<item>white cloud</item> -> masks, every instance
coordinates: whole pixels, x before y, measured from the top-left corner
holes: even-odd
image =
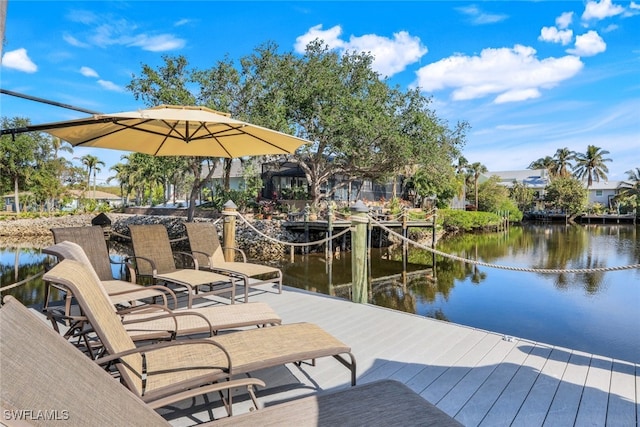
[[[175,28],[176,27],[177,27],[185,25],[191,22],[191,20],[189,19],[181,19],[174,23]]]
[[[119,86],[114,83],[113,82],[100,79],[100,80],[97,81],[100,86],[110,91],[123,92],[123,89]]]
[[[572,41],[573,35],[573,31],[569,29],[570,30],[563,30],[559,31],[556,27],[543,27],[539,36],[538,39],[544,41],[556,43],[561,43],[562,45],[566,45]]]
[[[575,48],[573,49],[568,49],[567,52],[574,55],[582,57],[589,56],[593,56],[606,50],[606,44],[596,31],[591,30],[584,34],[576,37]]]
[[[63,39],[69,44],[73,46],[78,47],[85,48],[90,47],[90,45],[86,43],[84,43],[80,41],[74,37],[68,34],[63,34]]]
[[[595,1],[591,0],[587,2],[587,3],[584,11],[582,15],[582,20],[592,20],[590,19],[600,20],[621,14],[625,12],[625,8],[619,5],[612,4],[611,0],[607,0]]]
[[[638,4],[632,1],[630,4],[630,9],[639,10],[640,10],[640,4]]]
[[[477,25],[481,25],[497,23],[507,19],[509,16],[502,14],[493,14],[484,12],[474,5],[469,6],[456,8],[458,11],[470,17],[472,24]]]
[[[164,33],[156,34],[141,33],[136,23],[123,19],[118,19],[111,16],[98,16],[77,11],[67,16],[68,19],[85,24],[90,28],[81,35],[83,37],[67,34],[63,36],[67,43],[79,47],[89,47],[93,46],[104,47],[115,45],[130,47],[139,47],[146,51],[158,52],[178,49],[185,46],[186,41],[171,34]],[[185,24],[186,20],[177,21],[177,25]]]
[[[98,20],[98,16],[91,11],[83,10],[71,10],[66,16],[67,19],[73,22],[81,23],[86,25],[90,25]]]
[[[148,36],[144,34],[136,36],[132,42],[128,43],[129,46],[136,46],[140,47],[144,50],[154,52],[158,52],[178,49],[184,47],[186,43],[184,39],[177,38],[169,34],[164,34],[153,36]]]
[[[383,76],[391,76],[404,70],[407,65],[417,62],[428,50],[420,41],[419,37],[414,37],[404,30],[393,34],[393,39],[372,34],[360,36],[350,36],[349,41],[341,40],[342,29],[339,25],[326,30],[322,30],[322,25],[316,25],[303,35],[296,38],[294,49],[299,53],[304,53],[307,44],[316,39],[323,40],[325,44],[331,48],[345,51],[370,52],[374,59],[372,68]]]
[[[573,12],[564,12],[555,20],[556,26],[560,29],[567,29],[572,22],[573,18]]]
[[[99,76],[97,72],[91,68],[89,67],[84,66],[80,68],[80,72],[83,76],[88,77],[98,78]]]
[[[297,37],[294,46],[295,51],[299,53],[304,53],[307,45],[314,40],[319,39],[332,49],[340,49],[344,47],[345,42],[340,39],[340,35],[342,34],[342,28],[338,25],[326,30],[322,30],[322,24],[320,24],[310,28],[305,34]]]
[[[498,103],[522,101],[539,97],[541,89],[548,89],[556,86],[561,82],[574,76],[583,68],[583,64],[578,57],[570,56],[555,58],[537,59],[535,49],[516,44],[513,48],[491,48],[482,50],[479,56],[454,55],[421,68],[417,73],[417,84],[425,91],[435,91],[449,88],[453,88],[452,99],[457,100],[465,100],[481,98],[496,94],[494,102]]]
[[[606,33],[612,32],[618,29],[619,27],[619,26],[615,24],[611,24],[601,30],[601,32]]]
[[[28,73],[32,73],[36,72],[38,68],[36,64],[29,58],[26,48],[20,48],[15,50],[5,52],[2,58],[2,66],[24,72]]]

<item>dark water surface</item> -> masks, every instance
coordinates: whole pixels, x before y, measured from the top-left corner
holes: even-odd
[[[640,363],[640,269],[582,274],[544,274],[508,271],[487,267],[479,267],[437,256],[435,274],[432,269],[433,257],[429,252],[410,247],[407,259],[400,248],[372,250],[370,300],[373,304],[541,342]],[[440,242],[437,248],[444,252],[493,264],[530,268],[565,269],[614,267],[640,263],[640,226],[626,225],[591,225],[571,226],[547,224],[513,227],[506,233],[461,236]],[[349,299],[351,276],[351,253],[340,253],[329,262],[320,255],[296,256],[293,263],[288,260],[281,262],[285,284]],[[0,285],[4,286],[40,271],[46,258],[38,249],[17,249],[6,247],[0,250]],[[10,292],[26,304],[41,303],[43,296],[42,281],[36,281]]]

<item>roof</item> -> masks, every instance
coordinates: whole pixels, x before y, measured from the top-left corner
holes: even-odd
[[[624,181],[593,181],[591,186],[588,188],[591,190],[617,190]],[[585,184],[586,186],[586,181]]]
[[[526,169],[527,170],[505,171],[491,171],[484,174],[487,177],[495,176],[499,177],[502,183],[506,185],[510,185],[515,181],[525,184],[530,187],[545,187],[549,182],[548,172],[544,169],[538,169],[534,170]]]
[[[98,190],[95,191],[95,198],[93,190],[80,190],[72,189],[67,192],[75,197],[81,197],[89,199],[106,200],[120,200],[121,197],[113,194]]]

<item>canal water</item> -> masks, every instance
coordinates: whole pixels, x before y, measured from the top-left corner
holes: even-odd
[[[412,248],[406,253],[400,248],[371,249],[370,276],[370,302],[377,305],[531,340],[640,363],[640,269],[578,274],[562,273],[546,274],[505,270],[489,267],[478,267],[459,261],[433,255],[428,251]],[[529,269],[574,269],[615,267],[640,263],[640,226],[626,225],[578,225],[572,226],[546,224],[511,227],[508,232],[477,235],[464,235],[439,242],[437,249],[446,253],[491,264]],[[322,255],[297,255],[280,263],[286,285],[346,298],[350,298],[351,267],[351,253],[337,253],[329,261]],[[0,287],[40,272],[47,258],[38,249],[3,247],[0,240]],[[41,303],[43,296],[43,284],[37,280],[10,292],[26,304]]]

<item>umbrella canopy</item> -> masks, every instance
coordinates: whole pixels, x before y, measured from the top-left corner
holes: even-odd
[[[62,139],[75,146],[105,148],[136,152],[160,156],[194,156],[231,158],[260,155],[293,153],[300,146],[310,141],[238,120],[205,107],[160,105],[156,107],[137,111],[109,114],[98,114],[89,118],[32,126],[29,130],[46,132]]]

